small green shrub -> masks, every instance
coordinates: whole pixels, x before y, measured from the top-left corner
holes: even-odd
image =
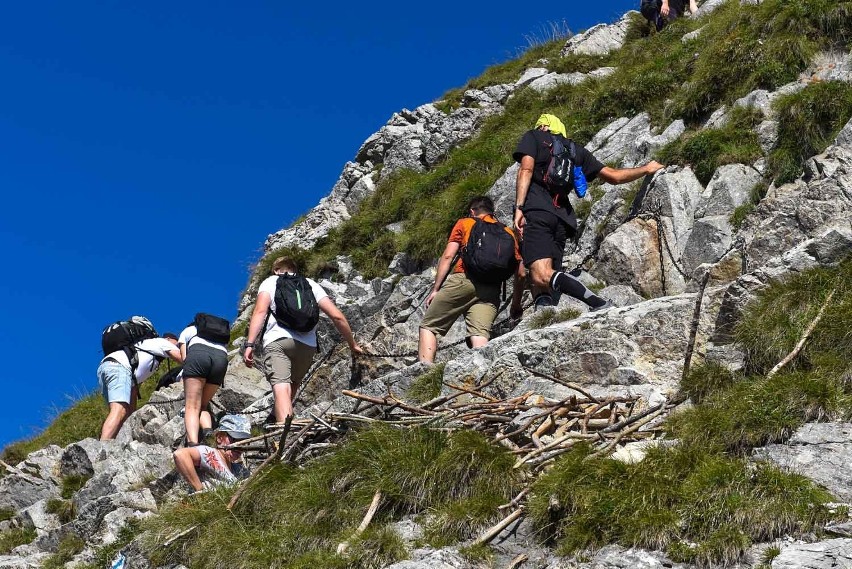
[[[852,116],[852,85],[836,81],[811,84],[800,92],[782,97],[775,103],[779,124],[779,138],[776,147],[770,155],[768,164],[777,185],[792,181],[802,173],[804,162],[809,158],[824,151]]]
[[[732,214],[729,220],[731,224],[735,229],[739,229],[746,218],[754,209],[757,204],[765,197],[768,187],[765,183],[757,184],[753,190],[752,188],[750,201],[736,208]]]
[[[425,373],[414,379],[406,392],[406,398],[417,403],[422,403],[430,400],[438,396],[441,391],[445,364],[441,363],[433,366]]]
[[[16,511],[11,508],[0,508],[0,521],[4,521],[12,519],[16,516]]]
[[[9,529],[0,533],[0,555],[4,555],[8,554],[17,546],[31,543],[37,536],[37,531],[33,528],[28,527],[24,528],[15,528]]]
[[[70,475],[62,478],[62,483],[61,494],[62,498],[68,499],[72,498],[75,493],[83,487],[90,478],[90,476],[80,475]]]

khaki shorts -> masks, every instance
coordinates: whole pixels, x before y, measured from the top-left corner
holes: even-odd
[[[448,277],[428,308],[422,320],[420,327],[442,336],[446,334],[459,316],[465,314],[467,337],[478,336],[490,339],[492,325],[496,317],[500,298],[500,285],[476,283],[472,281],[463,273],[453,273]]]
[[[296,386],[300,383],[309,369],[317,349],[289,338],[281,338],[264,346],[263,365],[267,379],[273,386],[280,383],[290,383]]]

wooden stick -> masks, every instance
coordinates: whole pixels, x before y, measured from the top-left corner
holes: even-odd
[[[528,486],[521,490],[521,492],[516,496],[508,503],[503,505],[497,506],[500,510],[519,507],[518,506],[520,502],[530,491],[530,487]]]
[[[599,403],[599,400],[587,392],[580,386],[574,383],[565,381],[548,374],[545,374],[527,366],[521,366],[526,370],[535,375],[542,378],[547,379],[564,386],[577,391],[591,400],[596,403]]]
[[[468,394],[487,400],[491,402],[498,402],[499,400],[481,393],[477,391],[471,390],[451,383],[443,382],[443,385],[462,392]]]
[[[174,535],[163,542],[162,547],[168,547],[172,544],[179,539],[188,535],[198,529],[198,525],[194,525],[189,528]]]
[[[516,556],[510,563],[505,569],[516,569],[526,562],[529,559],[527,555],[522,553]]]
[[[682,380],[685,380],[690,370],[692,357],[698,329],[702,303],[705,290],[710,278],[711,271],[708,269],[703,278],[697,296],[696,303],[694,308],[687,348],[684,360],[684,366],[682,374]]]
[[[380,490],[377,490],[368,509],[366,514],[361,523],[349,539],[339,544],[337,548],[337,554],[341,555],[345,554],[349,547],[350,542],[356,538],[365,531],[378,509],[382,495]]]
[[[807,328],[794,349],[774,367],[770,371],[767,375],[767,379],[772,377],[799,354],[803,348],[805,343],[821,320],[825,312],[837,289],[833,289],[826,298],[821,307],[816,317]]]
[[[281,456],[283,453],[287,435],[292,423],[293,414],[287,416],[276,453],[268,457],[239,487],[227,505],[229,512],[234,506],[242,495],[245,490],[250,484],[252,480],[274,460],[280,461]]]
[[[648,415],[640,421],[636,423],[628,429],[618,433],[618,436],[605,447],[587,456],[584,460],[588,460],[606,455],[620,442],[622,438],[634,432],[655,418],[663,412],[662,408]]]
[[[481,536],[471,544],[475,546],[487,544],[500,534],[503,530],[517,520],[524,514],[524,507],[519,507],[500,522],[488,530]]]

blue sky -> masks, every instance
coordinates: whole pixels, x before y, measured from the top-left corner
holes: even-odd
[[[148,315],[160,331],[178,331],[199,310],[234,318],[238,297],[267,235],[287,225],[325,196],[365,139],[383,125],[395,111],[429,102],[493,65],[516,56],[532,37],[544,38],[552,21],[576,31],[615,19],[639,2],[619,0],[593,3],[567,2],[534,12],[516,3],[475,0],[440,4],[281,2],[94,2],[83,0],[6,3],[0,28],[0,182],[4,196],[0,216],[0,245],[4,269],[0,284],[0,340],[7,349],[3,373],[6,429],[0,430],[0,446],[32,434],[74,398],[95,389],[100,332],[107,323],[136,314]]]

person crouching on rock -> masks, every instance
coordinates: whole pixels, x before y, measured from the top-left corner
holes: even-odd
[[[203,445],[196,446],[179,448],[173,454],[175,465],[177,470],[195,491],[200,491],[205,488],[213,485],[215,481],[228,484],[237,482],[243,476],[245,469],[239,461],[242,452],[237,449],[224,450]],[[249,419],[242,415],[223,415],[215,434],[217,447],[221,445],[230,445],[237,441],[247,439],[251,436]]]

